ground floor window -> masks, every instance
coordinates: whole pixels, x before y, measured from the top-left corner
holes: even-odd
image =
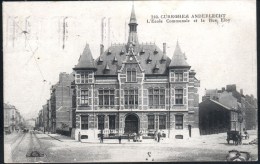
[[[159,129],[166,129],[166,115],[160,115],[159,118]]]
[[[175,115],[175,129],[183,129],[183,115]]]
[[[115,129],[115,115],[110,115],[109,118],[109,129]]]
[[[88,129],[88,116],[81,116],[81,129]]]
[[[104,128],[104,115],[99,115],[98,118],[98,130],[103,130]]]
[[[154,115],[149,115],[148,118],[148,129],[154,129],[155,122],[155,118]]]

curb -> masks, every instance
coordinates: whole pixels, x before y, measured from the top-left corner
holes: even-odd
[[[63,141],[50,135],[48,133],[47,135],[54,139],[59,140],[57,141],[63,142]]]

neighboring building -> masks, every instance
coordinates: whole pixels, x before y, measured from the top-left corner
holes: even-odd
[[[230,130],[234,130],[237,131],[241,129],[241,125],[238,121],[239,116],[238,113],[239,113],[238,109],[233,108],[226,106],[215,100],[211,99],[207,99],[205,100],[199,104],[199,124],[200,134],[203,135],[213,134],[226,132]]]
[[[257,117],[258,113],[257,114],[258,109],[257,100],[253,95],[249,96],[250,95],[246,95],[245,98],[246,102],[245,103],[245,119],[244,117],[245,123],[245,127],[248,131],[249,130],[257,129],[258,125]]]
[[[51,130],[54,134],[55,132],[67,135],[71,136],[70,135],[72,128],[72,114],[73,116],[72,109],[72,100],[73,90],[71,87],[71,83],[73,82],[74,78],[72,74],[68,74],[63,72],[64,73],[60,73],[58,83],[53,86],[52,87],[51,100],[50,98],[51,104],[51,118],[52,126]]]
[[[16,107],[12,105],[4,103],[4,131],[7,132],[13,132],[14,130],[18,130],[22,128],[23,128],[24,120],[20,113]]]
[[[46,104],[42,106],[44,108],[42,110],[43,114],[42,112],[43,122],[44,132],[47,131],[48,127],[48,116],[49,112],[47,106],[47,104]]]
[[[129,24],[129,31],[128,42],[125,44],[116,44],[111,46],[104,53],[104,46],[100,45],[101,53],[97,60],[93,59],[88,43],[86,46],[79,60],[77,65],[73,68],[75,72],[76,98],[77,105],[76,110],[76,122],[75,139],[78,139],[78,134],[90,139],[97,138],[102,131],[105,136],[114,135],[120,135],[132,133],[141,133],[144,135],[152,135],[157,131],[161,131],[163,136],[171,138],[184,138],[199,135],[198,122],[198,88],[200,83],[195,76],[195,71],[189,69],[192,67],[186,62],[185,54],[181,50],[178,41],[171,61],[166,54],[166,43],[163,44],[163,52],[159,47],[154,44],[142,44],[138,41],[136,16],[133,7]]]
[[[240,131],[244,129],[256,129],[257,119],[257,100],[249,96],[244,96],[242,88],[239,93],[236,89],[236,84],[231,84],[233,85],[227,85],[225,89],[224,86],[221,90],[213,89],[207,90],[206,89],[205,94],[202,98],[202,103],[207,100],[213,100],[226,107],[230,109],[235,110],[239,113],[240,121],[239,125],[239,129],[235,129]],[[200,120],[204,121],[203,120],[205,113],[201,113],[201,108],[200,110]],[[202,132],[204,127],[201,127],[204,123],[200,122],[200,129],[202,133],[206,132]],[[211,110],[212,106],[207,106],[208,110]],[[206,108],[205,104],[203,108]]]

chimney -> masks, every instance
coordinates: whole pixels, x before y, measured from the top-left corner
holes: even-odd
[[[102,44],[100,44],[100,54],[101,56],[104,52],[104,45]]]
[[[163,54],[166,54],[166,43],[163,43]]]
[[[243,89],[240,89],[240,94],[243,95]]]

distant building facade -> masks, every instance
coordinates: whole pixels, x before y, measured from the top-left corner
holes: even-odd
[[[24,127],[24,119],[21,115],[18,109],[16,109],[16,107],[12,105],[4,103],[4,132],[12,132],[16,130],[18,130]]]
[[[200,128],[201,134],[209,134],[218,133],[219,131],[224,132],[228,130],[236,130],[240,131],[244,129],[244,128],[249,130],[252,129],[256,129],[257,119],[257,100],[247,95],[244,96],[242,88],[239,93],[236,89],[236,84],[231,84],[233,85],[228,85],[220,90],[216,89],[212,89],[206,90],[205,94],[202,98],[202,102],[200,104],[199,108],[200,124]],[[216,110],[220,110],[215,106],[219,106],[224,110],[222,110],[224,114],[226,111],[227,125],[222,125],[212,124],[208,122],[211,122],[220,122],[218,120],[222,118],[217,118],[213,119],[215,118],[208,119],[210,113]],[[210,121],[205,122],[206,120]],[[210,125],[206,125],[209,123]],[[228,127],[228,129],[225,128]]]
[[[138,39],[137,32],[137,21],[133,7],[131,14],[129,25],[129,35],[127,44],[119,44],[113,45],[105,51],[103,45],[100,46],[100,56],[95,61],[87,44],[79,60],[77,65],[73,68],[75,72],[76,113],[76,122],[75,139],[78,139],[78,134],[86,138],[93,139],[97,138],[101,132],[106,136],[113,135],[120,135],[134,133],[141,133],[144,135],[154,135],[154,133],[160,131],[164,137],[175,138],[184,138],[199,135],[198,122],[198,106],[199,100],[197,91],[200,83],[195,76],[195,71],[190,69],[191,67],[186,61],[185,54],[181,51],[178,41],[172,59],[168,58],[166,54],[166,43],[163,44],[163,50],[154,44],[141,44]]]

